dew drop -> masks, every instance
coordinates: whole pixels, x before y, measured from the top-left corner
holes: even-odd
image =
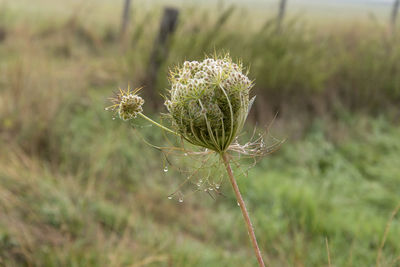
[[[172,198],[172,196],[168,196],[168,199],[171,200]]]
[[[237,202],[237,205],[240,206],[240,204],[241,203]]]
[[[104,108],[105,111],[108,111],[110,109],[108,108]]]
[[[184,156],[188,156],[188,153],[184,153]]]
[[[220,187],[219,183],[218,185],[217,183],[215,186],[216,189],[219,189]]]
[[[200,178],[199,183],[202,183],[204,181],[201,179]]]
[[[115,120],[117,118],[113,117],[112,120]]]
[[[211,187],[208,188],[209,191],[213,191],[213,188]]]
[[[201,186],[201,183],[198,183],[196,184],[198,188],[199,187]]]
[[[183,202],[183,198],[181,197],[177,200],[181,203]]]
[[[168,166],[164,167],[163,171],[166,172],[168,172],[168,167],[166,167]]]

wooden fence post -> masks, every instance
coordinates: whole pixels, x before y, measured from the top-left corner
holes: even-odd
[[[120,34],[121,40],[124,36],[129,22],[130,16],[130,10],[131,0],[125,0],[122,17],[121,26]]]
[[[164,9],[164,10],[160,25],[158,36],[155,40],[149,63],[148,68],[146,83],[147,88],[143,90],[150,102],[153,107],[157,107],[155,99],[156,97],[156,85],[159,68],[166,59],[168,55],[168,38],[175,30],[179,14],[179,10],[175,8],[168,7]]]
[[[6,36],[6,32],[5,28],[4,28],[0,26],[0,43],[5,40]]]
[[[277,19],[277,32],[280,32],[281,30],[282,24],[285,16],[287,0],[280,0],[279,11]]]
[[[400,0],[395,0],[393,4],[392,12],[391,17],[391,23],[390,27],[391,31],[392,34],[396,34],[395,33],[397,18],[398,13],[400,4]]]

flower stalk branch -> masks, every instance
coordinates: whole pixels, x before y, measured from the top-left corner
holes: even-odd
[[[162,125],[151,119],[142,113],[140,112],[137,114],[140,116],[151,123],[157,126],[166,131],[176,135],[181,136],[178,133]]]

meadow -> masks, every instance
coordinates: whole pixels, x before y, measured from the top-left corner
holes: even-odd
[[[233,266],[244,267],[256,265],[240,213],[230,185],[226,178],[221,185],[222,194],[214,198],[205,193],[188,191],[182,203],[166,198],[186,178],[175,168],[164,171],[165,157],[142,141],[143,137],[155,144],[166,143],[165,136],[140,120],[133,129],[104,110],[113,91],[120,87],[145,85],[148,64],[163,7],[141,8],[138,4],[133,4],[131,24],[124,38],[119,37],[119,6],[110,8],[110,2],[102,1],[96,7],[64,4],[63,8],[43,4],[42,8],[5,1],[0,7],[0,266]],[[245,176],[239,176],[238,181],[252,218],[260,246],[268,266],[400,266],[400,215],[395,213],[400,203],[400,131],[399,118],[400,88],[400,39],[379,21],[371,20],[330,26],[306,23],[301,17],[288,17],[281,32],[277,32],[274,17],[254,18],[249,10],[221,4],[219,12],[215,6],[199,9],[194,6],[182,7],[176,33],[168,40],[169,54],[162,62],[155,87],[142,90],[154,90],[154,99],[146,99],[145,110],[158,120],[158,112],[165,112],[160,94],[166,93],[168,68],[185,60],[197,60],[215,51],[229,51],[232,57],[250,66],[249,76],[254,79],[257,98],[248,122],[247,134],[255,127],[269,126],[270,135],[286,140],[279,150],[265,158]]]

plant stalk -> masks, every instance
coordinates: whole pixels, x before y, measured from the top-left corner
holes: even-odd
[[[150,122],[151,123],[169,132],[179,136],[180,135],[176,132],[156,122],[145,115],[143,113],[139,112],[138,114],[143,118]]]
[[[247,228],[250,239],[260,267],[265,267],[265,265],[263,261],[260,249],[259,249],[254,230],[247,210],[243,199],[239,190],[239,188],[233,174],[230,164],[230,160],[227,154],[223,153],[221,156],[223,160],[225,166],[231,183],[234,190],[235,194],[243,215]]]

